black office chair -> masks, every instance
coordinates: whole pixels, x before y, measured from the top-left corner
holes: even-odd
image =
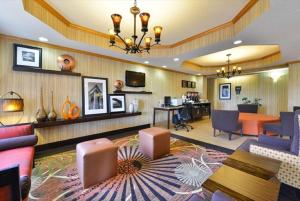
[[[193,105],[188,103],[189,104],[185,104],[184,109],[183,107],[180,111],[179,109],[179,114],[174,114],[173,119],[172,117],[172,122],[174,125],[176,132],[179,129],[186,129],[188,133],[190,129],[192,129],[194,128],[186,123],[193,118],[191,117],[192,109]]]

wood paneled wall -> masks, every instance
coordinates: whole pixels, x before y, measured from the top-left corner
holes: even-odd
[[[242,103],[242,97],[248,97],[251,101],[255,98],[261,98],[262,107],[259,108],[259,112],[272,115],[279,115],[279,111],[287,111],[288,99],[288,81],[289,77],[288,69],[276,71],[277,75],[271,72],[269,72],[251,75],[240,76],[228,79],[208,79],[208,98],[212,103],[214,109],[237,110],[237,104]],[[231,83],[231,100],[219,100],[219,83]],[[235,86],[242,86],[241,94],[238,97],[235,92]],[[276,77],[274,76],[280,76],[276,82],[272,77]]]
[[[153,107],[158,105],[159,100],[163,100],[164,96],[180,97],[187,91],[192,90],[181,88],[181,80],[189,80],[197,82],[197,88],[194,90],[199,92],[206,98],[206,82],[204,77],[188,75],[186,74],[168,71],[161,69],[148,67],[115,61],[105,58],[50,47],[46,45],[44,46],[38,46],[43,48],[43,68],[56,70],[58,68],[56,62],[57,57],[62,54],[70,54],[76,59],[76,65],[75,72],[79,72],[86,76],[104,77],[108,79],[109,92],[112,93],[113,89],[113,82],[118,79],[124,80],[125,76],[125,70],[130,70],[144,72],[146,73],[146,87],[138,90],[152,91],[153,95],[126,95],[127,106],[135,98],[139,100],[140,106],[141,116],[85,123],[41,129],[38,130],[39,144],[43,144],[87,135],[94,134],[117,129],[151,123],[152,119]],[[25,108],[24,115],[21,122],[29,122],[33,121],[37,109],[40,87],[43,86],[44,100],[44,106],[48,111],[50,106],[50,94],[53,89],[54,93],[54,103],[56,112],[60,113],[62,105],[67,96],[81,107],[82,103],[81,81],[81,77],[23,72],[12,71],[13,51],[13,43],[18,43],[35,46],[40,43],[29,42],[21,39],[14,39],[6,37],[0,37],[0,94],[12,90],[18,93],[24,98]],[[11,123],[15,121],[20,114],[16,115],[12,113],[6,114],[1,113],[0,120],[6,123]],[[157,120],[163,122],[166,118],[166,113],[158,115]],[[126,88],[123,90],[135,90]]]
[[[298,63],[290,64],[289,67],[289,73],[288,86],[289,84],[288,93],[288,107],[290,111],[292,111],[294,106],[300,106],[300,62]]]

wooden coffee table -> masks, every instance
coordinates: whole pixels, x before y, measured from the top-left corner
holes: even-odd
[[[275,177],[279,170],[281,163],[281,161],[261,156],[251,153],[245,151],[237,150],[224,161],[223,164],[235,168],[253,175],[267,180],[273,178],[271,177]]]
[[[272,182],[252,175],[237,169],[225,165],[220,167],[217,171],[204,182],[203,186],[207,189],[212,192],[219,190],[234,198],[238,200],[243,200],[250,201],[248,200],[259,201],[277,201],[280,187],[280,182]]]

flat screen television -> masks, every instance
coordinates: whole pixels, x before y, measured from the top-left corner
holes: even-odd
[[[130,71],[126,71],[125,76],[126,86],[133,87],[145,87],[145,73]]]

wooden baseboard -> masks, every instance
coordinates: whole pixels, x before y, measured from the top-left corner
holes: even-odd
[[[81,142],[92,140],[105,137],[110,137],[115,135],[119,135],[123,133],[136,131],[150,127],[150,124],[145,124],[143,125],[142,125],[131,127],[116,130],[100,133],[91,135],[75,138],[70,139],[56,142],[45,144],[35,146],[36,153],[39,154],[39,152],[43,152],[59,148],[75,145]]]

